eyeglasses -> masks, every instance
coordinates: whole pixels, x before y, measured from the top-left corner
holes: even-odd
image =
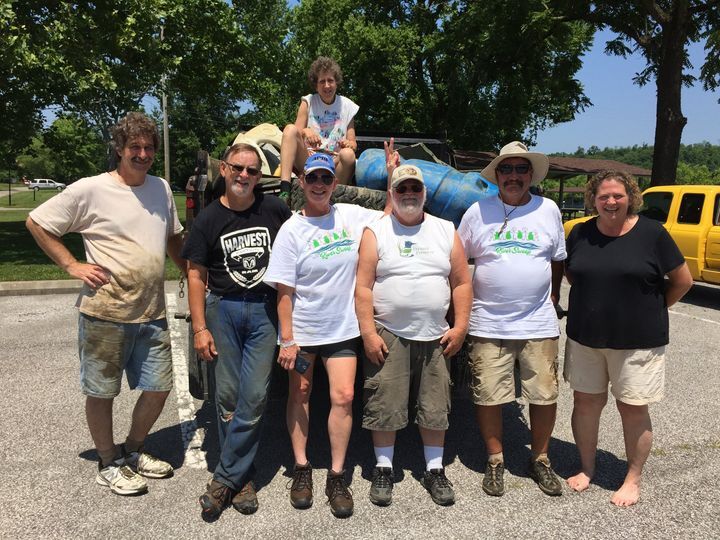
[[[509,164],[501,164],[496,167],[496,171],[502,174],[510,174],[514,171],[519,174],[527,174],[530,169],[530,164],[519,164],[515,165]]]
[[[309,174],[305,176],[305,183],[309,184],[309,185],[313,184],[319,180],[325,185],[328,186],[332,184],[334,180],[334,176],[327,174],[320,175],[314,174]]]
[[[232,171],[238,174],[242,174],[245,170],[249,176],[255,176],[261,173],[259,169],[252,167],[246,167],[241,165],[233,164],[228,162],[224,162]]]
[[[421,184],[412,184],[410,185],[400,185],[394,188],[394,191],[399,194],[404,194],[409,190],[414,193],[421,193],[424,188]]]

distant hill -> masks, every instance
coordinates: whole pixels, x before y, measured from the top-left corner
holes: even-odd
[[[698,144],[681,145],[677,173],[677,184],[720,184],[720,145],[713,145],[708,142],[696,143]],[[610,159],[645,168],[652,169],[653,146],[647,145],[629,147],[601,148],[593,146],[587,149],[580,147],[573,153],[558,153],[550,155],[557,157],[570,157],[604,159]],[[578,186],[583,183],[579,179]]]
[[[652,165],[653,145],[635,145],[630,147],[618,147],[601,149],[595,145],[587,149],[580,147],[573,153],[559,153],[551,155],[559,157],[570,157],[611,159],[650,169]],[[696,143],[698,144],[681,145],[679,161],[691,166],[706,166],[710,172],[720,171],[720,145],[713,145],[708,142]]]

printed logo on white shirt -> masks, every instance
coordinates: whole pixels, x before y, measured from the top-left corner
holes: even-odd
[[[317,255],[323,259],[327,259],[341,253],[352,251],[352,247],[355,243],[350,234],[345,228],[337,230],[325,232],[321,236],[314,238],[307,244],[312,254]]]
[[[539,232],[525,229],[518,229],[512,228],[506,231],[499,231],[492,233],[492,239],[491,244],[494,250],[498,255],[505,254],[515,254],[530,255],[541,247],[537,242],[539,239]]]

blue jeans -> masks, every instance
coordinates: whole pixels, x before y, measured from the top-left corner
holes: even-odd
[[[248,479],[259,444],[260,424],[265,408],[277,341],[277,322],[276,301],[274,296],[220,297],[211,293],[206,297],[206,322],[213,336],[218,355],[214,362],[215,398],[218,414],[219,438],[221,452],[220,460],[213,478],[238,491]]]

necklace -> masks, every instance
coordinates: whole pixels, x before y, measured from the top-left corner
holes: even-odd
[[[506,206],[504,202],[505,201],[500,200],[503,206],[504,216],[504,221],[500,229],[497,234],[501,234],[505,229],[508,223],[509,218],[512,214],[519,206],[514,206],[510,212],[507,212]]]

